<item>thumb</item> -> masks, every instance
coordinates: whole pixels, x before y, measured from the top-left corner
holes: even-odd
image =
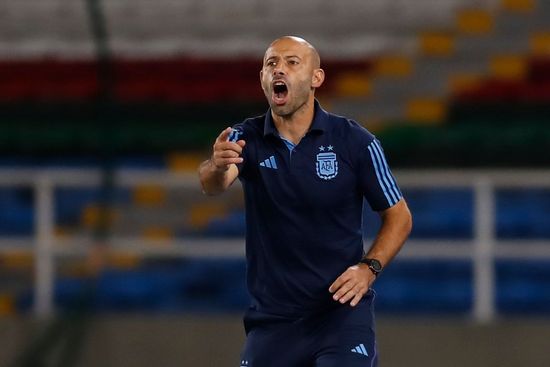
[[[228,128],[224,129],[216,139],[216,142],[222,142],[227,141],[228,138],[230,133],[231,133],[232,129],[231,127],[226,127]]]

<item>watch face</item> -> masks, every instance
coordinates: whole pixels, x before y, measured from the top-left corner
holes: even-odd
[[[381,263],[377,260],[375,259],[371,259],[369,263],[369,266],[374,270],[378,272],[380,272],[382,269]]]
[[[382,266],[380,262],[376,259],[363,258],[360,262],[366,264],[373,272],[378,273],[382,271]]]

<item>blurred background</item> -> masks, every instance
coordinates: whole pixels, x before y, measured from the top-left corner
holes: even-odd
[[[248,302],[245,283],[243,202],[239,184],[219,198],[202,196],[195,171],[222,129],[268,109],[258,82],[263,51],[274,38],[289,34],[302,36],[318,48],[327,77],[317,96],[325,109],[354,118],[378,136],[411,208],[415,225],[409,243],[376,283],[379,344],[382,366],[549,366],[550,314],[550,23],[550,0],[232,0],[0,0],[0,346],[0,366],[237,366],[244,335],[240,320]],[[364,213],[366,246],[378,228],[377,216],[366,205]]]

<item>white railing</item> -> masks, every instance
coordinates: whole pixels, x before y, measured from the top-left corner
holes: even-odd
[[[465,259],[473,262],[474,296],[473,318],[480,323],[490,322],[496,318],[495,301],[495,260],[503,258],[530,259],[550,258],[550,241],[513,240],[497,240],[495,233],[495,208],[494,193],[496,188],[550,188],[550,171],[520,170],[471,170],[467,171],[449,170],[415,170],[411,171],[396,171],[395,175],[402,188],[471,188],[474,193],[474,239],[464,241],[448,240],[410,240],[398,256],[402,259]],[[57,238],[54,231],[54,189],[62,187],[98,187],[101,179],[100,172],[91,170],[0,170],[0,187],[30,187],[34,190],[35,210],[35,223],[34,240],[26,238],[0,238],[0,252],[35,248],[35,315],[42,317],[53,314],[53,289],[56,257],[65,256],[84,255],[92,243],[92,239],[85,237]],[[111,237],[109,241],[111,251],[133,252],[145,256],[206,257],[210,256],[241,257],[245,254],[243,239],[232,240],[182,239],[164,241],[163,246],[158,246],[158,242],[139,238]],[[199,194],[199,186],[196,176],[171,173],[166,171],[137,171],[126,170],[116,173],[115,180],[117,187],[134,187],[141,184],[158,185],[163,187],[196,190]]]

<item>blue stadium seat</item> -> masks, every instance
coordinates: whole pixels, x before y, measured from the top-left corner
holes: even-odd
[[[408,314],[424,314],[467,313],[471,310],[472,298],[472,277],[471,264],[464,261],[459,262],[449,261],[406,261],[398,260],[390,265],[376,283],[374,287],[378,294],[376,308],[381,312]]]
[[[204,235],[215,237],[244,237],[246,229],[245,222],[245,214],[244,210],[236,209],[231,211],[225,216],[221,218],[214,218],[209,222],[204,231]]]
[[[32,234],[34,226],[34,209],[33,194],[30,188],[0,188],[0,235],[7,236],[27,236]]]
[[[497,308],[499,312],[513,314],[548,314],[550,311],[550,261],[512,261],[509,260],[497,262],[496,267],[497,293]]]
[[[471,190],[467,189],[420,189],[408,190],[404,189],[404,194],[413,215],[414,224],[411,238],[447,238],[464,239],[471,238],[473,233],[473,194]]]
[[[550,190],[536,189],[529,190],[498,190],[496,196],[497,213],[496,220],[496,230],[498,238],[509,239],[519,238],[534,239],[550,239],[550,201]]]

